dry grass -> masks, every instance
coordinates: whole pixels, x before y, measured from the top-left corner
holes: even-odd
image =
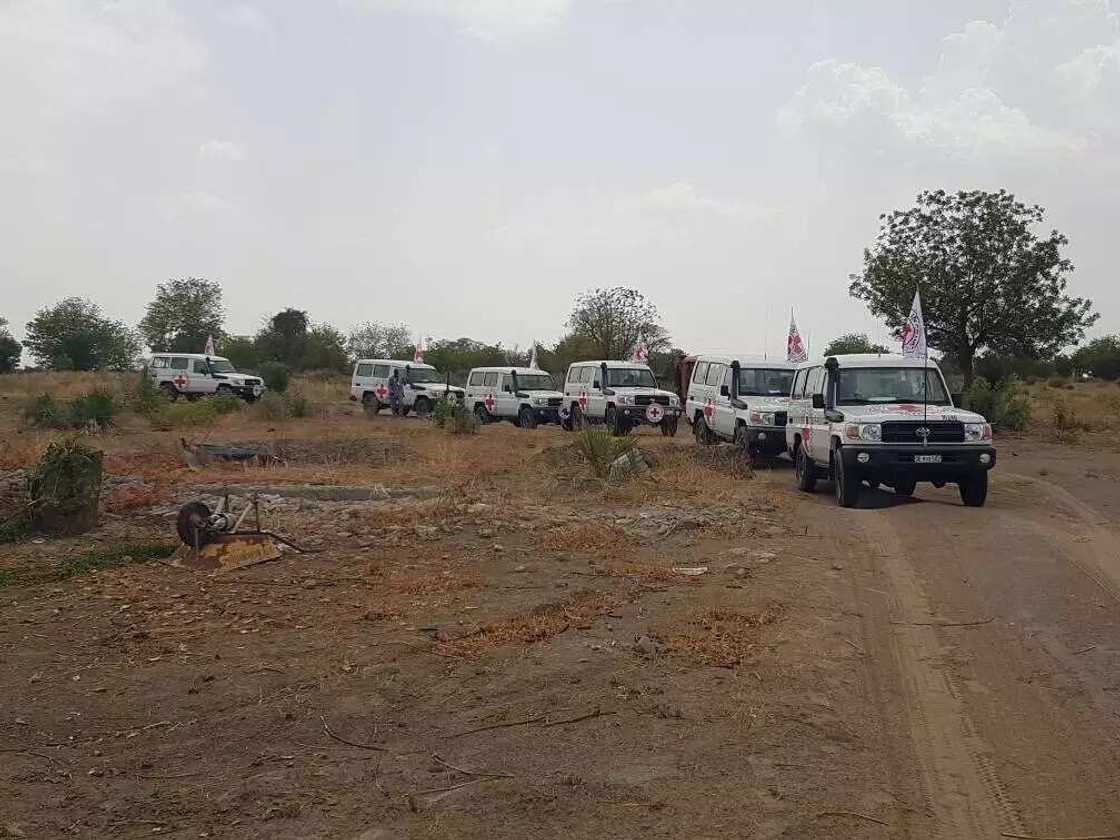
[[[611,596],[594,592],[583,592],[561,602],[541,605],[527,613],[514,616],[483,627],[476,634],[441,645],[445,652],[462,656],[475,657],[492,648],[511,645],[526,646],[553,638],[571,627],[587,628],[595,617],[607,614],[619,606],[619,602]]]
[[[1120,384],[1101,381],[1084,383],[1068,383],[1069,387],[1055,388],[1046,383],[1037,383],[1026,388],[1031,401],[1032,414],[1028,429],[1029,433],[1049,439],[1054,439],[1054,423],[1055,413],[1060,410],[1065,411],[1087,435],[1084,439],[1095,443],[1107,442],[1109,437],[1120,431]]]
[[[168,503],[171,499],[171,495],[164,489],[148,485],[128,485],[115,489],[104,502],[104,509],[111,513],[122,513],[134,510],[149,508]]]
[[[617,526],[600,523],[589,523],[584,525],[560,528],[536,536],[536,542],[539,549],[556,552],[591,554],[597,557],[609,560],[622,560],[635,555],[641,550],[641,542]]]
[[[759,628],[773,624],[783,617],[785,610],[781,604],[772,604],[757,612],[749,613],[725,609],[704,609],[686,620],[683,627],[677,626],[660,636],[668,652],[697,664],[720,667],[734,667],[748,660],[758,647]]]

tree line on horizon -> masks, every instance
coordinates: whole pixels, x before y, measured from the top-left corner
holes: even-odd
[[[1069,295],[1065,289],[1074,265],[1062,254],[1069,240],[1055,229],[1041,236],[1034,231],[1045,221],[1042,207],[1023,204],[1007,191],[936,191],[919,193],[914,207],[881,215],[879,233],[863,254],[863,272],[849,276],[849,293],[897,331],[907,318],[915,289],[921,289],[929,347],[940,353],[939,363],[969,384],[976,377],[1039,376],[1090,373],[1109,379],[1120,378],[1120,335],[1104,336],[1072,351],[1099,317],[1090,300]],[[211,335],[220,354],[247,371],[268,363],[279,363],[293,371],[346,371],[356,358],[413,358],[412,332],[406,325],[367,321],[344,333],[329,324],[313,321],[307,310],[288,307],[268,318],[253,337],[225,334],[221,284],[202,278],[189,277],[161,282],[136,329],[104,316],[96,302],[72,296],[39,311],[27,325],[24,345],[41,368],[87,370],[134,368],[144,344],[154,352],[200,352]],[[655,371],[664,376],[684,351],[673,346],[655,305],[637,290],[619,286],[580,293],[565,324],[567,331],[555,345],[537,345],[538,363],[555,374],[577,359],[628,357],[640,340],[646,345]],[[425,360],[443,371],[462,373],[474,366],[527,364],[532,350],[463,337],[435,339],[425,349]],[[824,353],[888,351],[862,333],[847,333],[830,342]],[[22,349],[0,317],[0,373],[18,368]]]

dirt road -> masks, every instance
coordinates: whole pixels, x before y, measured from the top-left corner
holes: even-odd
[[[1120,836],[1120,545],[1115,519],[1102,511],[1116,508],[1118,483],[1109,480],[1110,460],[1080,460],[1066,452],[1035,446],[1030,457],[1008,457],[996,477],[988,506],[978,511],[961,507],[953,489],[922,488],[918,500],[899,504],[887,493],[866,491],[860,511],[841,511],[826,497],[809,500],[830,529],[856,530],[848,539],[851,596],[861,613],[869,691],[888,734],[885,740],[898,803],[889,836],[959,838]]]

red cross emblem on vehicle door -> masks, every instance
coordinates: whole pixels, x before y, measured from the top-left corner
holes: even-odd
[[[706,418],[711,418],[714,413],[714,404],[712,400],[707,400],[703,408],[703,412]]]
[[[388,392],[386,386],[383,384],[379,384],[378,388],[374,391],[379,398],[384,398]]]
[[[581,392],[578,399],[581,408],[586,408],[588,401],[588,397],[586,392]]]
[[[483,402],[486,407],[488,411],[492,411],[496,401],[492,394],[487,394]]]
[[[179,373],[173,381],[176,386],[180,389],[185,388],[188,382],[187,378],[183,374]]]

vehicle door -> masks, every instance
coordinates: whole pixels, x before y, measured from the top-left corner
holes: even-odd
[[[604,390],[607,386],[604,380],[602,367],[596,366],[586,368],[586,376],[590,377],[590,382],[585,383],[587,398],[587,406],[585,411],[588,416],[598,420],[603,420],[608,400]]]
[[[216,392],[219,381],[214,378],[205,359],[191,359],[189,374],[191,382],[190,389],[192,393],[211,394]]]
[[[482,383],[481,396],[481,400],[490,414],[497,416],[498,406],[499,408],[498,394],[500,390],[500,374],[493,371],[484,372]]]
[[[719,364],[710,369],[707,379],[712,402],[712,414],[710,423],[714,431],[722,437],[730,439],[734,435],[735,415],[731,403],[730,392],[731,366],[724,364]],[[723,393],[726,386],[727,394]]]
[[[693,421],[697,413],[702,413],[709,400],[709,394],[706,381],[710,363],[705,361],[700,361],[695,364],[691,381],[689,386],[688,399],[685,409],[688,420]]]
[[[818,406],[824,398],[827,382],[826,372],[823,367],[814,367],[810,372],[806,385],[808,424],[811,434],[810,451],[816,463],[823,465],[828,463],[831,443],[829,425],[825,419],[825,409]]]
[[[169,361],[167,357],[161,356],[153,356],[149,361],[147,366],[148,374],[154,384],[158,387],[160,383],[167,380],[170,375],[168,365]]]
[[[351,394],[354,399],[361,400],[366,392],[373,392],[374,387],[370,382],[373,366],[371,363],[356,363],[352,376]]]
[[[800,433],[805,423],[805,416],[803,394],[808,371],[804,369],[798,369],[795,374],[791,388],[787,416],[786,439],[791,455],[795,436]]]
[[[477,402],[481,402],[482,398],[481,389],[484,376],[483,372],[476,370],[472,370],[468,376],[465,391],[465,397],[468,407],[472,408]]]
[[[169,359],[169,371],[171,375],[169,379],[181,393],[189,393],[191,389],[190,370],[190,360],[186,357],[174,356]]]
[[[506,420],[517,416],[520,406],[520,401],[515,391],[513,377],[509,372],[500,374],[500,384],[496,396],[498,405],[497,414]]]

